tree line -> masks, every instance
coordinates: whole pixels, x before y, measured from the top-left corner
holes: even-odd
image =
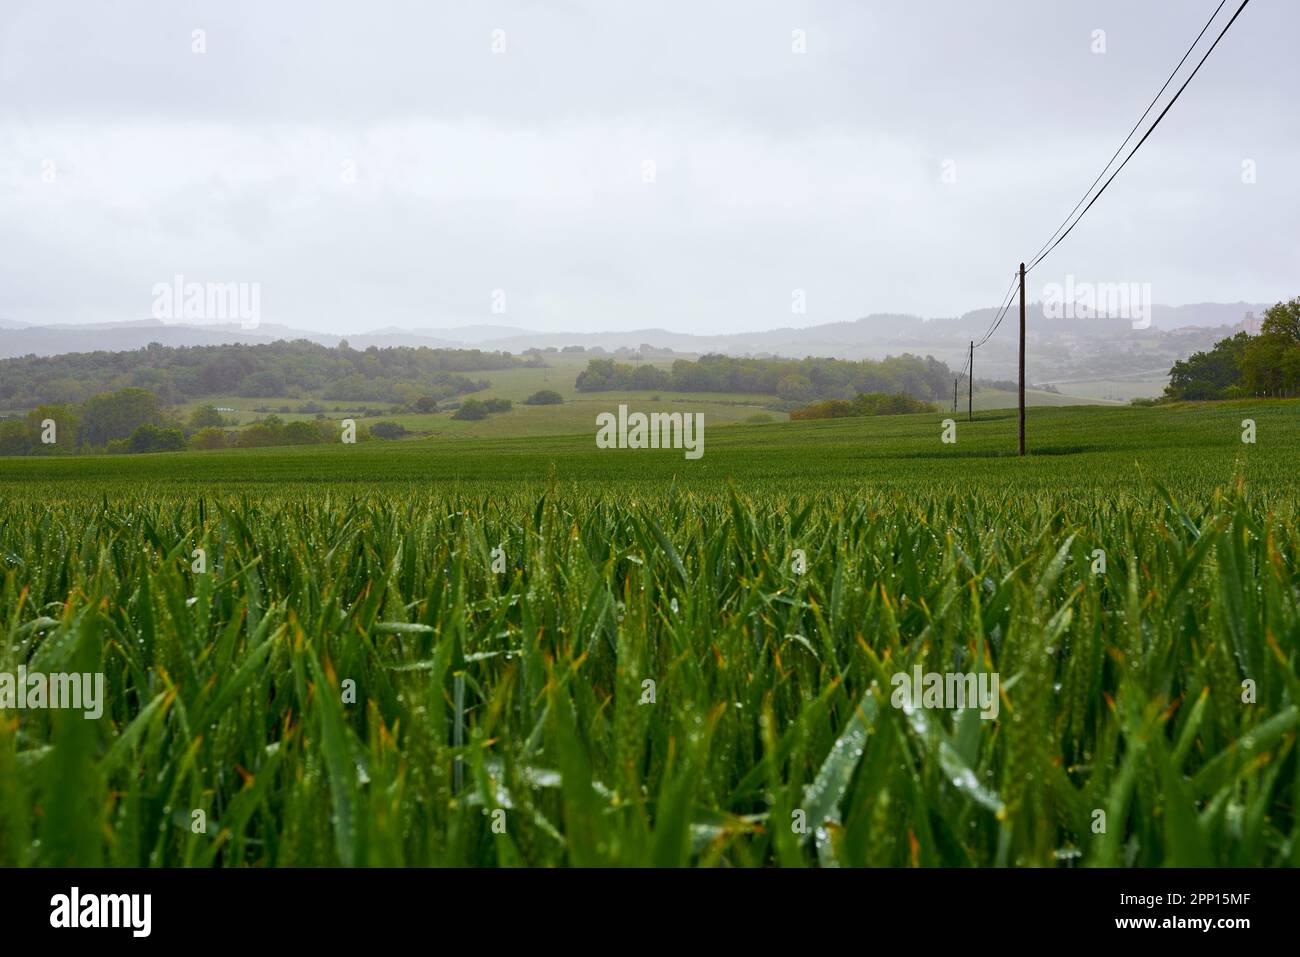
[[[50,357],[29,356],[0,360],[0,408],[85,402],[96,395],[134,387],[152,392],[163,404],[181,404],[209,395],[226,395],[372,401],[408,404],[421,395],[443,399],[488,388],[489,382],[462,374],[545,364],[540,355],[521,358],[502,352],[414,347],[351,349],[344,340],[335,349],[302,339],[265,344],[170,347],[152,343],[144,349],[120,352],[69,353]]]
[[[83,403],[41,404],[20,418],[0,419],[0,455],[23,455],[89,453],[140,453],[317,444],[340,441],[340,422],[319,413],[314,420],[284,421],[273,413],[237,431],[228,430],[220,413],[211,406],[198,407],[184,421],[160,403],[159,398],[148,390],[133,387],[93,396]],[[358,442],[373,438],[396,439],[408,434],[400,423],[383,421],[369,425],[355,422],[355,437]]]
[[[904,394],[860,393],[851,400],[833,399],[816,403],[790,411],[791,420],[802,420],[832,418],[924,413],[936,411],[936,407],[931,403]]]
[[[1165,390],[1165,398],[1172,400],[1202,400],[1256,397],[1292,397],[1300,394],[1300,296],[1289,301],[1277,303],[1265,311],[1258,336],[1243,331],[1219,341],[1209,350],[1195,353],[1186,359],[1174,363],[1170,371],[1170,381]]]
[[[909,354],[877,360],[848,360],[810,357],[798,360],[782,359],[737,358],[709,353],[696,361],[676,360],[669,369],[646,364],[628,364],[609,359],[592,359],[576,379],[575,387],[582,392],[615,391],[654,391],[736,393],[772,395],[788,406],[828,399],[852,400],[859,393],[901,394],[924,400],[941,399],[951,393],[953,374],[947,365],[929,356],[923,358]]]

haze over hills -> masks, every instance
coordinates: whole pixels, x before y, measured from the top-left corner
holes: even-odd
[[[94,351],[123,351],[143,348],[153,341],[170,347],[305,339],[332,347],[345,338],[353,348],[408,346],[439,348],[472,347],[517,353],[538,348],[637,349],[645,343],[658,349],[693,354],[716,352],[732,355],[763,354],[790,357],[878,358],[903,351],[930,352],[946,360],[961,353],[971,338],[981,338],[997,311],[986,307],[955,318],[927,320],[911,314],[873,314],[859,319],[804,327],[785,327],[718,335],[698,335],[659,328],[593,333],[543,332],[505,325],[475,325],[444,329],[383,327],[346,336],[269,323],[245,329],[238,323],[172,323],[151,319],[87,325],[29,325],[15,319],[0,319],[0,358]],[[1249,313],[1260,316],[1268,304],[1238,302],[1152,307],[1152,329],[1134,331],[1126,319],[1050,319],[1037,302],[1030,305],[1027,318],[1031,337],[1144,340],[1181,329],[1215,328],[1239,324]],[[1014,345],[1014,314],[1009,313],[985,354],[993,357],[1007,341]]]
[[[152,343],[175,347],[266,343],[304,339],[332,348],[345,339],[352,349],[405,347],[470,348],[513,353],[571,347],[625,357],[650,352],[691,358],[707,353],[754,357],[877,359],[906,354],[935,357],[955,371],[965,369],[971,340],[981,341],[994,322],[998,310],[985,307],[954,318],[928,320],[907,314],[875,314],[851,321],[728,334],[700,335],[655,328],[595,333],[544,332],[497,324],[407,329],[389,326],[345,336],[271,323],[244,328],[238,323],[169,323],[154,319],[90,325],[26,325],[12,319],[0,321],[0,359],[30,355],[45,356],[76,352],[140,350]],[[1127,318],[1053,318],[1036,301],[1027,308],[1027,383],[1083,398],[1117,400],[1161,394],[1171,365],[1239,330],[1255,332],[1267,303],[1206,303],[1177,306],[1150,305],[1151,327],[1136,329]],[[1018,377],[1018,317],[1014,307],[1003,316],[1002,324],[975,355],[975,377],[985,383],[1008,382]]]

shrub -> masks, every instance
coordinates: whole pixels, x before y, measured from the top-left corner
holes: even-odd
[[[388,421],[383,421],[370,426],[370,431],[373,436],[382,439],[398,439],[408,434],[408,430],[399,423]]]
[[[452,416],[453,419],[462,420],[481,420],[487,418],[489,411],[485,402],[475,399],[469,399],[460,406]]]
[[[128,451],[135,453],[167,452],[183,450],[186,446],[185,437],[179,429],[167,429],[149,424],[139,426],[133,431],[127,442]]]
[[[190,439],[189,443],[191,448],[197,450],[205,450],[222,449],[227,447],[227,440],[225,432],[221,428],[211,427],[206,427],[198,430]]]
[[[294,421],[284,427],[282,436],[284,444],[293,445],[318,444],[323,440],[320,431],[313,422],[305,421]]]
[[[512,407],[512,401],[508,399],[490,398],[483,403],[489,413],[497,413],[510,411]]]
[[[546,389],[536,392],[524,400],[524,404],[533,406],[542,405],[551,405],[562,404],[564,400],[558,392]]]
[[[792,420],[800,420],[845,417],[924,413],[935,411],[934,406],[930,403],[919,400],[905,394],[859,393],[853,400],[829,400],[816,403],[791,411],[790,416]]]
[[[283,433],[281,429],[262,423],[258,423],[249,426],[237,434],[235,445],[240,448],[252,448],[282,445]]]

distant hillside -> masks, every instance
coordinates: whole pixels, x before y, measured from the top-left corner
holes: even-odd
[[[406,404],[425,395],[436,400],[487,388],[487,381],[467,374],[541,364],[538,358],[523,359],[500,352],[399,347],[358,350],[345,346],[330,348],[304,340],[291,342],[173,347],[154,343],[137,350],[68,353],[56,356],[0,359],[0,407],[29,408],[38,404],[79,403],[98,393],[133,387],[146,389],[166,403],[179,403],[209,395],[341,399]]]
[[[140,349],[153,342],[172,347],[307,340],[333,349],[344,339],[355,349],[399,346],[441,348],[477,347],[520,354],[528,350],[574,346],[611,351],[621,348],[635,350],[643,345],[688,354],[720,353],[734,356],[819,357],[852,359],[881,358],[904,351],[933,354],[953,364],[963,344],[984,334],[997,310],[983,307],[952,318],[927,319],[910,314],[878,313],[851,320],[806,327],[787,326],[742,333],[703,335],[659,328],[587,333],[535,332],[511,326],[489,324],[451,328],[403,329],[391,326],[345,336],[271,324],[245,330],[235,323],[193,325],[165,323],[155,319],[110,324],[30,326],[12,318],[0,319],[0,357]],[[1174,329],[1222,327],[1238,324],[1250,313],[1260,316],[1269,303],[1207,303],[1178,306],[1152,305],[1153,328],[1133,331],[1125,319],[1047,319],[1036,301],[1029,306],[1027,321],[1030,334],[1089,339],[1149,339]],[[999,335],[1010,340],[1016,316],[1010,315]]]
[[[149,319],[130,322],[84,325],[27,326],[12,320],[0,320],[0,359],[29,355],[50,356],[74,352],[111,352],[141,349],[152,343],[174,348],[200,346],[242,344],[268,344],[278,341],[304,340],[332,348],[345,339],[355,348],[402,346],[437,348],[462,348],[467,341],[398,332],[389,332],[349,337],[267,324],[245,330],[237,324],[188,325]]]

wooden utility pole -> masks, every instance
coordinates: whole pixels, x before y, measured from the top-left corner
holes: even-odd
[[[1025,456],[1025,350],[1026,314],[1025,266],[1022,261],[1019,268],[1020,284],[1019,296],[1020,316],[1019,363],[1019,456]]]
[[[968,421],[973,421],[973,352],[974,344],[972,339],[970,345],[969,371],[968,388]]]
[[[957,400],[959,377],[954,378],[954,387],[953,410],[954,415],[957,411]]]

